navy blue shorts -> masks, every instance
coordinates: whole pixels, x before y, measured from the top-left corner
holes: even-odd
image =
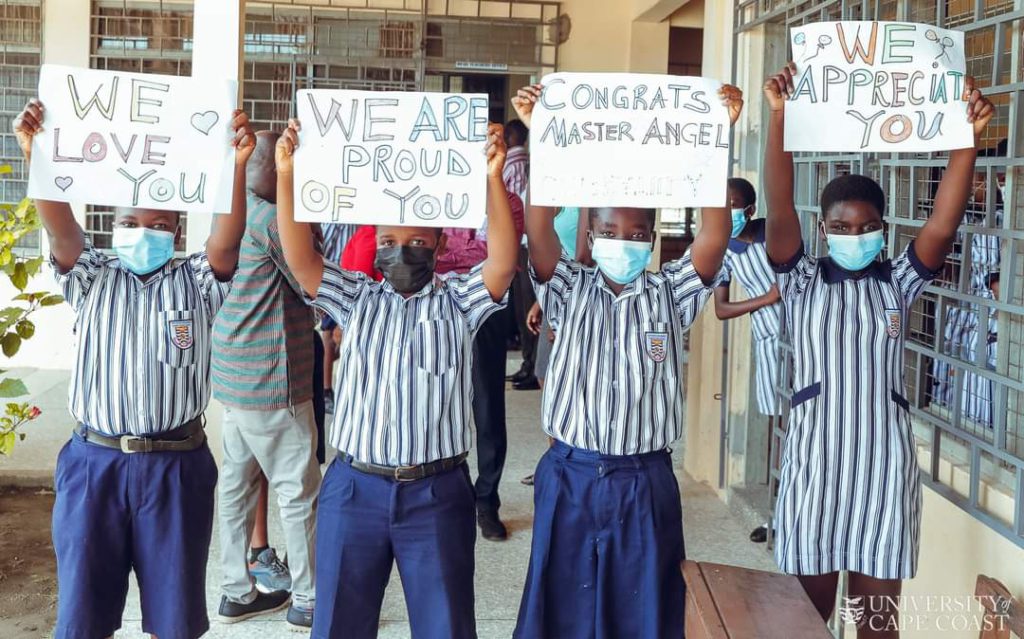
[[[57,559],[58,609],[54,639],[92,639],[111,636],[121,625],[131,570],[135,571],[140,590],[143,632],[165,639],[196,639],[209,629],[206,602],[206,568],[211,537],[217,468],[207,445],[192,451],[129,454],[85,442],[75,434],[58,455],[55,474],[56,500],[53,513],[52,536]]]

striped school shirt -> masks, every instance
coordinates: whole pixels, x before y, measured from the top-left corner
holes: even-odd
[[[817,259],[800,252],[787,264],[774,265],[793,345],[793,393],[786,437],[783,447],[776,515],[776,560],[784,573],[814,575],[844,570],[858,572],[880,579],[901,579],[915,576],[920,536],[921,502],[919,470],[904,383],[904,348],[912,304],[935,274],[922,264],[911,244],[897,259],[875,262],[858,278],[838,267],[829,257]]]
[[[766,249],[765,218],[750,221],[748,225],[754,229],[754,241],[750,243],[737,239],[730,240],[726,253],[723,266],[728,278],[720,285],[728,286],[734,276],[739,281],[750,297],[759,297],[765,295],[776,282],[775,274],[769,263]],[[751,314],[752,335],[755,340],[762,340],[777,337],[779,332],[780,310],[779,303],[759,308]]]
[[[276,217],[276,206],[250,193],[248,197],[246,230],[240,245],[239,261],[230,292],[214,322],[211,373],[214,397],[226,405],[243,410],[266,411],[283,409],[309,401],[313,395],[313,348],[310,336],[314,323],[312,313],[301,295],[301,288],[287,267],[282,250]]]
[[[340,351],[339,385],[330,441],[333,446],[363,462],[389,466],[415,465],[452,457],[468,451],[471,444],[469,422],[472,405],[472,341],[484,319],[505,306],[506,301],[494,302],[484,283],[481,265],[467,273],[434,280],[408,299],[397,293],[387,281],[374,282],[361,273],[347,272],[325,261],[322,283],[313,304],[331,316],[344,331]]]
[[[68,409],[75,420],[106,435],[142,435],[170,430],[202,415],[210,398],[210,329],[230,285],[217,281],[204,251],[181,261],[171,261],[144,282],[121,265],[118,259],[105,256],[88,243],[73,268],[63,275],[53,262],[56,279],[75,315],[76,352],[72,367]]]
[[[611,455],[630,455],[662,450],[681,436],[683,419],[682,408],[683,333],[690,327],[721,277],[721,273],[711,285],[704,284],[691,263],[689,251],[681,259],[665,264],[658,273],[644,272],[616,296],[598,269],[588,268],[568,258],[564,251],[550,280],[541,284],[532,272],[538,299],[547,321],[560,337],[553,344],[542,400],[542,423],[546,433],[572,446]]]
[[[336,265],[340,264],[340,260],[345,247],[358,229],[360,225],[352,224],[322,224],[322,232],[324,240],[323,251],[324,257],[332,263]]]

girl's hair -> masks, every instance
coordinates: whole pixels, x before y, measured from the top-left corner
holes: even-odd
[[[729,179],[727,185],[729,189],[734,189],[740,194],[747,205],[756,205],[757,199],[756,191],[753,185],[747,180],[743,178],[734,177]]]
[[[882,189],[877,182],[867,176],[851,174],[838,177],[829,182],[821,193],[820,202],[822,219],[826,218],[832,207],[838,203],[849,201],[858,201],[870,204],[878,211],[880,217],[884,215],[885,209],[885,197]]]

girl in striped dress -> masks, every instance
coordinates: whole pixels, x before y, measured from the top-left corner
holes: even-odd
[[[794,391],[784,447],[776,515],[776,558],[782,571],[796,575],[824,619],[831,616],[840,571],[849,571],[849,598],[867,605],[858,637],[894,637],[896,631],[874,632],[875,628],[895,629],[897,611],[892,604],[901,591],[901,580],[913,577],[917,566],[921,504],[918,464],[904,385],[904,341],[910,308],[929,280],[943,267],[963,217],[972,183],[977,148],[951,150],[930,218],[907,248],[891,259],[877,260],[884,243],[885,194],[876,182],[864,176],[848,175],[833,179],[822,192],[820,232],[828,242],[829,257],[815,258],[804,253],[800,221],[793,202],[793,157],[783,149],[785,100],[793,94],[793,63],[766,81],[764,91],[770,110],[765,182],[768,199],[767,252],[776,271],[786,320],[792,334]],[[975,147],[995,109],[975,88],[973,78],[966,78],[963,98],[975,135]]]

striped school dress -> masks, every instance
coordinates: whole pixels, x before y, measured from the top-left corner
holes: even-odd
[[[904,340],[910,306],[934,275],[918,260],[912,245],[899,258],[874,263],[857,279],[827,258],[816,259],[801,252],[787,264],[775,265],[788,326],[792,326],[794,390],[783,456],[776,514],[776,560],[784,573],[814,575],[846,570],[884,579],[911,578],[916,572],[921,511],[919,472],[904,385]]]
[[[780,320],[780,303],[759,308],[751,314],[751,327],[756,369],[755,375],[758,407],[762,415],[773,416],[780,413],[775,392],[779,364],[777,350]],[[769,263],[766,250],[765,223],[764,218],[750,221],[747,225],[754,230],[754,241],[749,243],[736,239],[730,240],[723,265],[729,281],[724,282],[722,286],[728,286],[732,278],[737,279],[751,298],[765,295],[776,282],[776,276]]]

